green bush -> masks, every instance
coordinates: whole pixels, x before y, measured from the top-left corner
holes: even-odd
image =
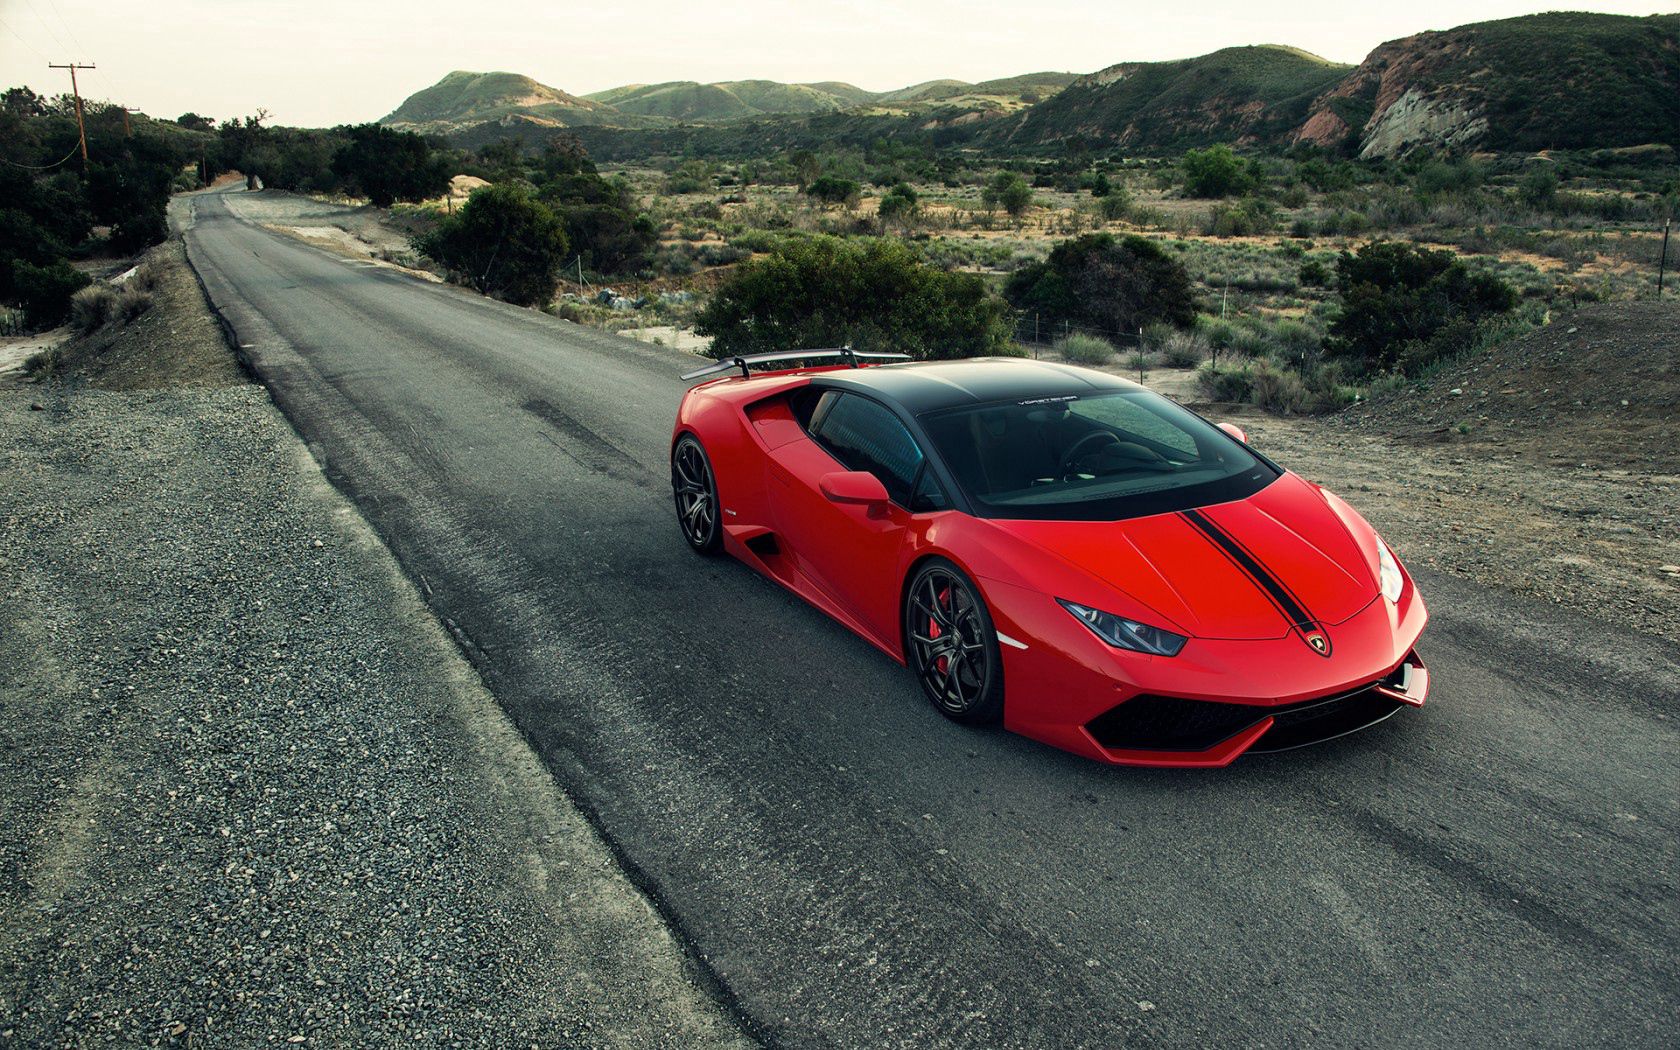
[[[713,339],[711,351],[715,357],[846,344],[858,349],[904,352],[919,359],[956,358],[1009,352],[1012,330],[1006,304],[993,295],[980,275],[940,271],[919,262],[912,249],[901,241],[876,238],[845,240],[824,235],[783,241],[770,256],[740,264],[697,316],[696,331]]]
[[[1281,414],[1299,414],[1308,410],[1312,400],[1306,384],[1297,373],[1259,365],[1251,372],[1249,399],[1255,406]]]
[[[803,193],[827,204],[836,205],[850,205],[856,202],[862,189],[857,181],[830,175],[824,175],[814,180],[805,187]]]
[[[551,299],[562,266],[567,260],[569,245],[563,221],[520,184],[510,183],[481,188],[473,193],[459,212],[439,223],[436,229],[415,239],[415,249],[433,258],[480,292],[521,305],[540,305]]]
[[[23,310],[27,324],[35,328],[50,328],[63,322],[70,313],[72,295],[90,283],[90,279],[62,259],[42,267],[18,258],[12,262],[11,279],[14,300]]]
[[[1401,242],[1372,242],[1355,253],[1343,252],[1337,264],[1337,287],[1341,309],[1324,344],[1326,352],[1363,370],[1395,370],[1404,356],[1413,368],[1452,351],[1481,320],[1509,313],[1518,302],[1515,289],[1492,275],[1474,272],[1450,252],[1422,249]]]
[[[1117,355],[1114,345],[1102,338],[1081,333],[1074,333],[1057,339],[1053,345],[1053,350],[1070,363],[1092,366],[1111,364]]]
[[[1196,374],[1197,387],[1200,393],[1209,400],[1219,402],[1246,402],[1250,399],[1253,383],[1253,371],[1249,368],[1229,368],[1216,370],[1210,365],[1202,367]]]
[[[1019,173],[1003,171],[997,173],[982,192],[982,203],[989,211],[1001,207],[1012,217],[1019,218],[1031,206],[1033,199],[1031,188]]]
[[[1190,149],[1181,161],[1182,189],[1186,197],[1210,199],[1248,194],[1260,187],[1262,171],[1254,160],[1239,157],[1228,146],[1216,145],[1202,150]]]
[[[1163,362],[1166,367],[1185,369],[1198,367],[1207,356],[1207,346],[1199,334],[1193,331],[1173,331],[1160,348]]]
[[[1069,324],[1114,332],[1135,332],[1149,323],[1161,322],[1184,328],[1195,320],[1195,301],[1192,283],[1184,265],[1150,240],[1133,235],[1118,239],[1107,233],[1089,234],[1057,244],[1044,262],[1030,264],[1010,275],[1003,294],[1016,309],[1039,314],[1041,322]]]
[[[349,140],[334,153],[331,168],[349,190],[365,195],[375,207],[388,208],[397,200],[418,201],[442,195],[448,189],[451,175],[445,158],[435,155],[426,139],[416,133],[399,131],[377,124],[365,124],[343,129]]]

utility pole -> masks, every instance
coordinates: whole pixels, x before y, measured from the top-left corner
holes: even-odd
[[[88,162],[88,152],[82,101],[80,97],[76,74],[78,69],[97,69],[96,65],[73,63],[66,64],[49,64],[49,69],[68,69],[71,76],[80,143],[83,171],[85,175]],[[127,117],[125,112],[125,126]]]
[[[133,113],[140,113],[138,108],[122,107],[124,127],[124,134],[125,138],[132,138],[130,122],[130,115]]]

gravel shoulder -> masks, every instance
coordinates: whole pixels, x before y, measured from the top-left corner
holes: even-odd
[[[662,920],[507,719],[371,530],[329,484],[264,391],[226,370],[207,388],[138,381],[126,370],[119,393],[80,379],[0,389],[0,685],[0,1046],[169,1044],[703,1046],[746,1043]],[[207,319],[200,311],[159,306],[139,321],[199,325]]]

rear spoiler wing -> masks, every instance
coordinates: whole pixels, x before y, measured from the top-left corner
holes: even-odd
[[[822,359],[839,359],[854,369],[867,362],[910,361],[911,356],[900,353],[857,352],[848,346],[841,347],[784,351],[743,356],[737,355],[700,369],[681,375],[685,382],[738,369],[743,378],[749,378],[752,366],[777,362]]]

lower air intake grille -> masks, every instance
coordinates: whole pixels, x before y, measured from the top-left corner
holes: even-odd
[[[1250,750],[1254,753],[1283,750],[1337,737],[1382,721],[1405,705],[1367,687],[1355,691],[1281,706],[1232,704],[1146,695],[1121,703],[1085,725],[1100,746],[1110,750],[1205,751],[1267,717],[1273,717],[1274,725]]]

